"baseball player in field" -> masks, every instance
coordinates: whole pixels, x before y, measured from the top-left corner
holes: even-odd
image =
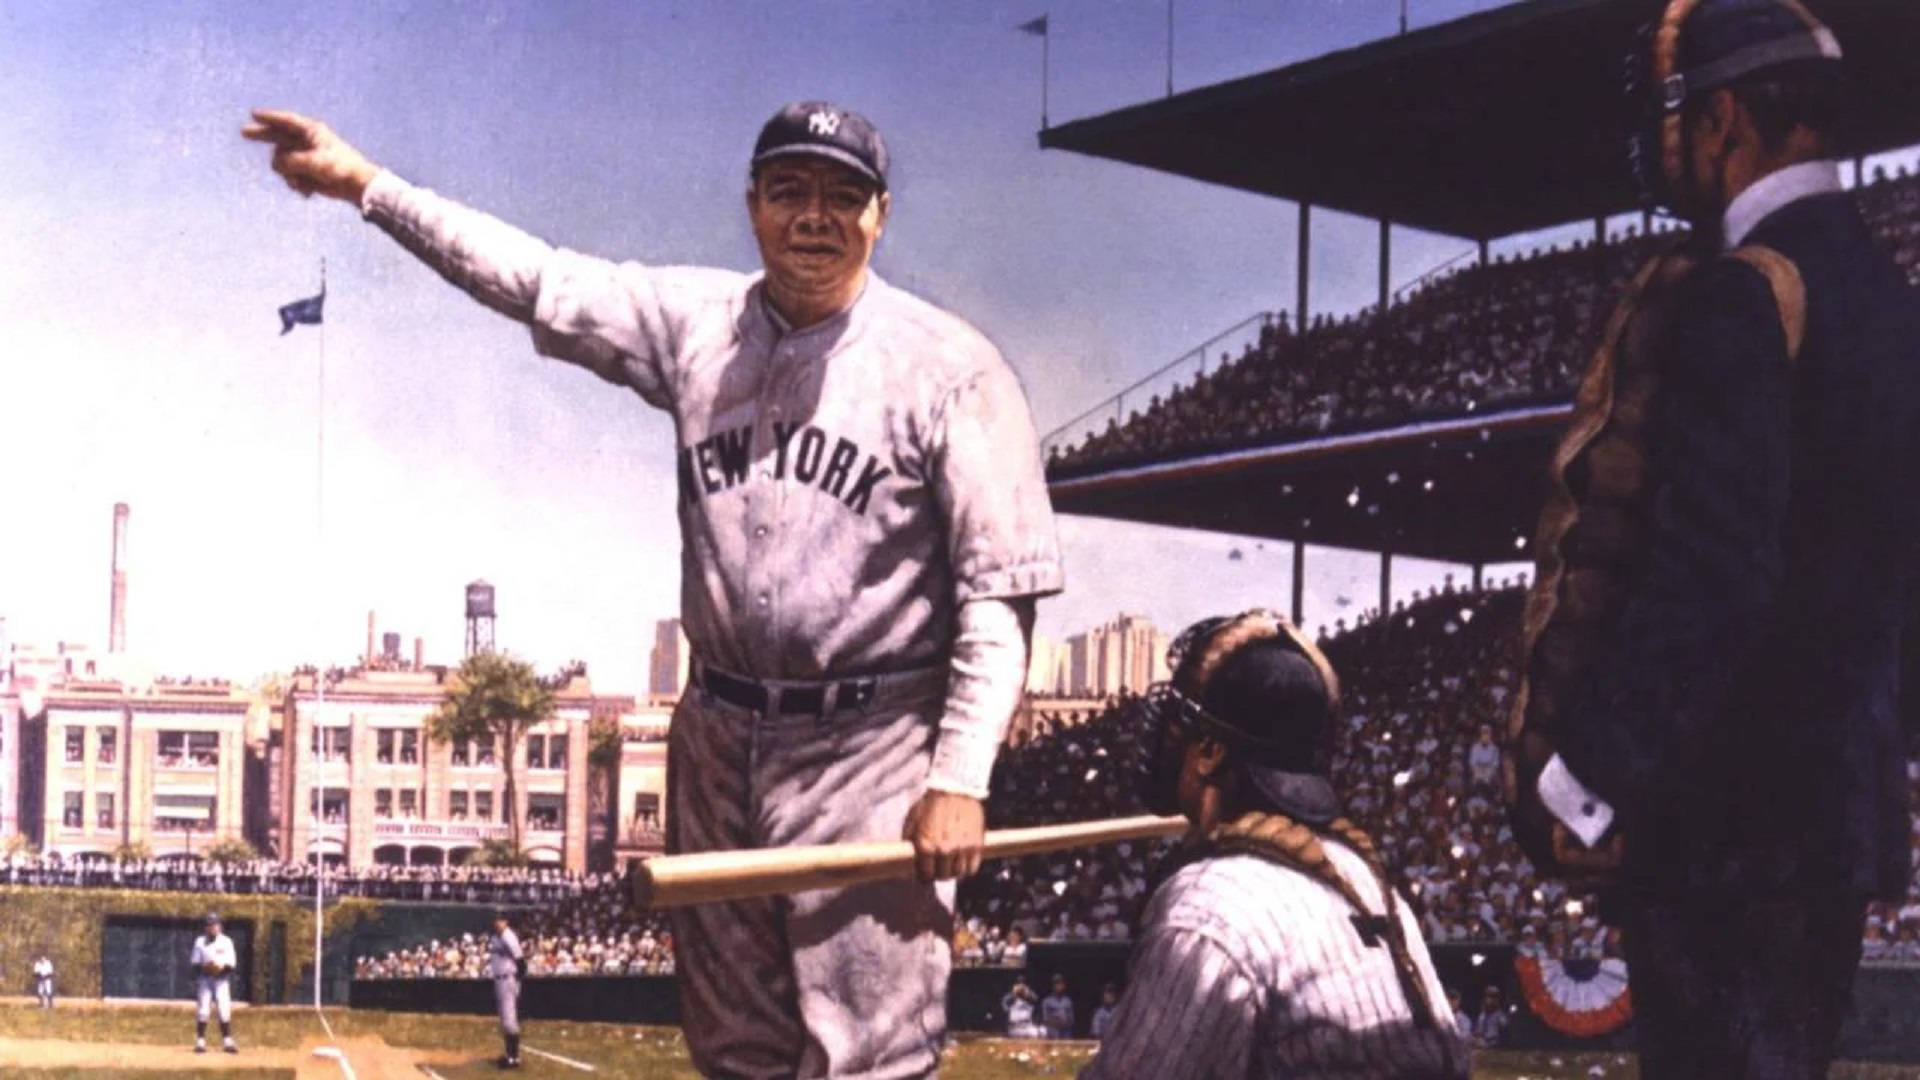
[[[488,972],[493,981],[497,1013],[504,1044],[503,1055],[497,1060],[501,1068],[519,1068],[521,1064],[518,1007],[521,980],[526,972],[526,962],[523,949],[505,911],[498,911],[494,915],[487,946]]]
[[[49,957],[42,953],[37,958],[32,968],[35,981],[35,991],[37,1000],[42,1008],[51,1009],[54,1004],[54,988],[53,983],[54,969]]]
[[[891,212],[886,145],[867,118],[828,102],[785,106],[762,128],[750,158],[744,204],[764,265],[762,274],[618,263],[560,249],[380,169],[321,123],[291,113],[258,111],[246,137],[275,144],[274,167],[295,190],[346,199],[428,265],[489,307],[530,325],[536,350],[581,365],[670,413],[677,428],[683,624],[693,647],[692,679],[670,727],[668,851],[681,852],[902,838],[914,843],[919,878],[682,909],[671,913],[685,1033],[695,1066],[710,1076],[905,1077],[931,1073],[944,1041],[954,879],[978,869],[989,773],[1022,688],[1035,598],[1063,587],[1061,563],[1028,406],[1016,378],[992,344],[962,320],[884,282],[868,266]]]
[[[1277,1077],[1466,1078],[1470,1057],[1410,907],[1389,885],[1370,838],[1344,818],[1329,778],[1336,679],[1323,654],[1284,619],[1258,611],[1200,622],[1177,638],[1168,657],[1173,679],[1150,690],[1146,707],[1157,732],[1150,732],[1141,789],[1151,810],[1185,815],[1191,822],[1183,864],[1158,887],[1149,903],[1111,1030],[1082,1080]]]
[[[216,1007],[222,1034],[222,1049],[228,1053],[238,1053],[238,1048],[232,1036],[231,1021],[232,1006],[230,980],[237,963],[235,947],[231,939],[224,934],[219,916],[211,913],[204,920],[204,933],[195,939],[190,956],[190,965],[196,973],[196,1053],[206,1053],[205,1033],[210,1011]]]

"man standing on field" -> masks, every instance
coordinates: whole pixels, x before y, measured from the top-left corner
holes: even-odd
[[[678,909],[671,913],[684,1029],[696,1068],[725,1077],[918,1077],[933,1072],[943,1046],[955,879],[979,868],[989,774],[1024,684],[1035,598],[1064,584],[1050,507],[1025,394],[995,347],[964,321],[882,281],[868,267],[891,210],[886,144],[863,115],[817,100],[785,106],[762,127],[749,161],[745,202],[765,273],[619,263],[566,251],[383,171],[320,122],[285,112],[258,111],[246,137],[274,144],[273,166],[295,190],[348,200],[416,256],[487,306],[529,325],[537,351],[584,366],[674,417],[682,547],[682,618],[695,660],[669,732],[667,846],[673,853],[905,838],[915,847],[918,878]]]

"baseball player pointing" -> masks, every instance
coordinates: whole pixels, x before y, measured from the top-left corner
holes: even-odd
[[[824,101],[783,107],[761,130],[750,159],[745,204],[764,267],[762,274],[617,263],[561,249],[383,171],[321,123],[292,113],[258,111],[246,137],[274,144],[273,166],[296,191],[345,199],[427,264],[489,307],[529,325],[537,351],[583,366],[674,417],[682,547],[682,619],[696,659],[669,735],[668,850],[676,852],[905,838],[915,846],[919,878],[672,912],[684,1028],[695,1065],[709,1076],[904,1077],[931,1073],[943,1041],[954,879],[978,869],[988,777],[1023,682],[1034,598],[1062,588],[1062,570],[1027,402],[998,350],[962,320],[883,282],[868,266],[892,209],[886,145],[865,117]]]
[[[196,973],[196,1053],[206,1053],[205,1033],[210,1011],[216,1008],[222,1035],[222,1049],[228,1053],[238,1053],[238,1048],[232,1036],[231,1023],[232,1006],[230,980],[237,963],[235,947],[231,939],[224,934],[219,916],[211,913],[206,916],[204,933],[195,939],[190,956],[190,965]]]

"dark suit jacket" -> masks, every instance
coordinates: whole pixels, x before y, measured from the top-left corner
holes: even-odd
[[[1627,833],[1627,884],[1657,894],[1725,888],[1744,897],[1833,890],[1892,898],[1904,895],[1908,876],[1905,750],[1899,697],[1903,638],[1912,614],[1920,536],[1920,297],[1868,232],[1850,196],[1832,193],[1798,200],[1767,217],[1746,241],[1779,250],[1798,266],[1807,288],[1807,328],[1802,353],[1790,369],[1773,294],[1758,271],[1734,259],[1715,259],[1684,285],[1680,315],[1663,345],[1667,367],[1652,426],[1653,497],[1648,550],[1590,684],[1552,733],[1572,773],[1613,804]]]

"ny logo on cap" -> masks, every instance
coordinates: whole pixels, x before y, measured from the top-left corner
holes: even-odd
[[[841,121],[840,116],[832,112],[824,111],[814,111],[808,119],[810,133],[831,137],[836,133]]]

